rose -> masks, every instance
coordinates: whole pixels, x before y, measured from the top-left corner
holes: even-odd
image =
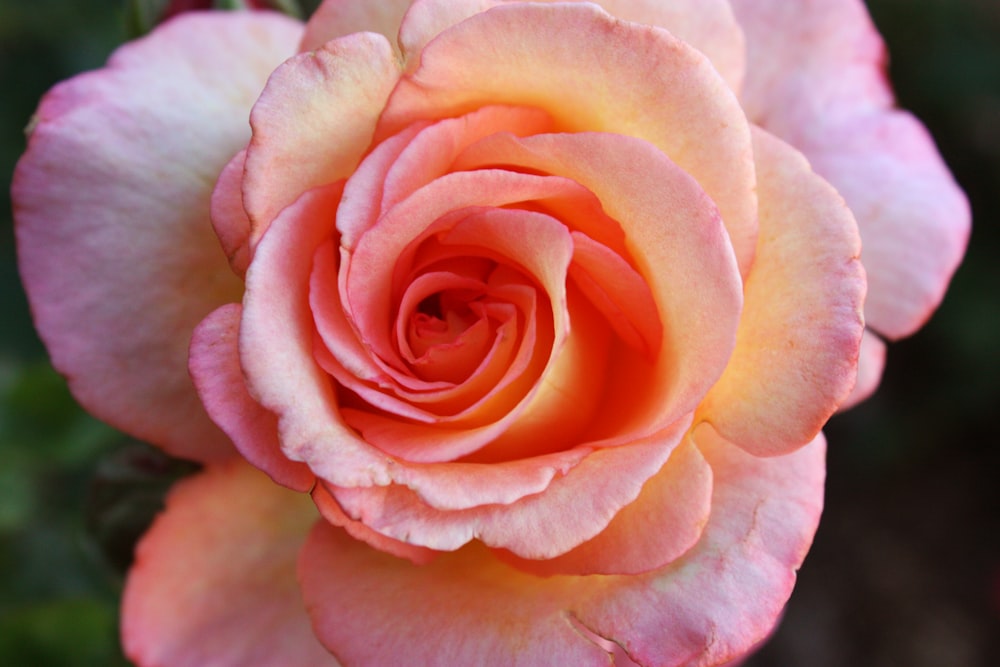
[[[105,69],[60,85],[43,100],[14,187],[21,267],[39,330],[79,400],[97,416],[207,468],[179,485],[138,550],[123,606],[125,648],[139,664],[334,664],[328,650],[347,664],[606,664],[609,650],[644,664],[719,664],[743,654],[771,630],[819,519],[823,471],[822,424],[852,390],[861,337],[862,274],[854,219],[835,190],[774,132],[798,146],[847,199],[861,224],[869,282],[868,324],[890,338],[912,332],[936,305],[965,243],[966,206],[918,123],[896,111],[879,76],[880,43],[858,4],[751,2],[726,2],[601,3],[619,22],[592,5],[425,1],[387,4],[326,2],[305,28],[269,14],[186,15],[119,51]],[[855,401],[877,385],[884,347],[866,332]]]

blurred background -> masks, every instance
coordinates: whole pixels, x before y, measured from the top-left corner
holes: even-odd
[[[1000,451],[996,422],[1000,407],[1000,4],[997,0],[869,0],[869,7],[890,48],[890,71],[901,105],[923,118],[973,204],[974,228],[969,254],[940,310],[916,337],[891,345],[883,386],[873,399],[830,422],[827,509],[781,627],[748,667],[993,667],[1000,663]],[[186,469],[128,441],[77,408],[34,334],[17,273],[7,187],[0,189],[0,610],[0,665],[11,667],[128,666],[117,646],[117,601],[130,546],[156,508],[169,482]],[[24,143],[23,130],[41,95],[54,83],[80,71],[101,66],[111,50],[129,34],[122,0],[0,0],[0,182],[7,184]]]

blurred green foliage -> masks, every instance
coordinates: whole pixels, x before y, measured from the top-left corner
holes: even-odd
[[[869,0],[873,16],[886,37],[892,55],[891,74],[902,104],[926,121],[973,203],[976,223],[970,254],[941,310],[918,337],[891,346],[885,383],[876,398],[832,422],[830,429],[830,501],[812,561],[844,562],[841,544],[826,546],[844,513],[856,510],[880,516],[880,505],[915,488],[920,494],[935,487],[928,479],[943,477],[941,462],[972,462],[957,472],[954,492],[971,494],[971,508],[997,499],[977,487],[998,462],[994,419],[1000,363],[1000,285],[997,194],[1000,187],[1000,6],[993,0]],[[50,368],[33,330],[17,276],[8,191],[0,189],[0,303],[4,320],[0,333],[0,665],[15,667],[126,666],[117,641],[117,602],[127,553],[172,478],[187,471],[133,445],[77,408],[62,380]],[[23,129],[45,89],[77,72],[99,66],[128,33],[124,0],[0,0],[0,182],[9,183],[15,162],[24,146]],[[943,587],[969,586],[955,595],[975,613],[1000,614],[988,607],[989,567],[1000,568],[995,515],[985,511],[951,521],[969,543],[952,547],[971,579],[944,578]],[[753,664],[792,667],[821,663],[794,659],[794,641],[780,634]],[[876,661],[869,651],[841,664],[874,665],[919,663]],[[933,539],[913,528],[914,548],[933,551]],[[948,667],[986,667],[983,649],[967,662],[949,662]],[[786,626],[800,632],[802,615],[794,599]],[[800,588],[809,591],[809,561]],[[907,500],[909,514],[927,515]],[[857,497],[874,504],[858,509]]]

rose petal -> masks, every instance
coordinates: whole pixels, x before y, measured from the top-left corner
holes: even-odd
[[[253,135],[247,153],[243,190],[245,207],[253,226],[253,241],[257,242],[278,212],[307,190],[345,178],[355,169],[371,141],[376,122],[399,75],[397,62],[388,41],[373,33],[357,33],[329,42],[317,50],[295,56],[275,70],[253,108],[250,119]]]
[[[885,47],[861,0],[802,0],[795,2],[780,0],[729,0],[746,37],[748,62],[741,100],[749,118],[798,147],[802,138],[822,131],[828,120],[843,114],[882,110],[893,102],[884,75]]]
[[[242,184],[247,150],[242,149],[227,164],[219,176],[212,194],[210,207],[212,224],[232,269],[240,278],[244,278],[251,259],[250,237],[251,233],[251,224],[243,205]]]
[[[546,560],[521,559],[501,550],[497,550],[498,557],[517,568],[536,575],[549,576],[560,574],[638,574],[663,567],[678,558],[697,542],[708,519],[711,508],[712,470],[693,442],[686,441],[675,449],[660,471],[646,482],[638,498],[618,512],[606,528],[595,537],[562,555]]]
[[[337,400],[329,378],[314,360],[312,353],[314,327],[308,302],[308,290],[312,257],[318,246],[334,234],[334,217],[344,184],[337,183],[307,193],[275,219],[255,251],[254,261],[248,272],[239,343],[240,359],[250,394],[264,407],[278,416],[281,447],[288,459],[306,462],[319,477],[330,475],[348,485],[389,482],[386,457],[359,438],[343,421],[337,409]],[[301,298],[287,298],[290,293]]]
[[[193,333],[189,363],[190,372],[206,409],[211,417],[231,439],[245,458],[269,475],[274,481],[297,491],[307,492],[315,483],[315,477],[304,464],[289,461],[281,451],[277,438],[278,433],[277,418],[258,403],[248,393],[239,360],[237,341],[242,307],[238,304],[229,304],[219,308],[203,320]]]
[[[664,28],[705,54],[734,91],[741,89],[746,64],[744,37],[728,0],[600,0],[596,2],[612,15],[626,20]]]
[[[331,40],[358,32],[373,32],[383,34],[390,43],[395,44],[398,30],[404,14],[410,5],[412,0],[379,0],[375,2],[360,2],[356,0],[324,0],[309,19],[300,47],[300,51],[309,51],[318,49]]]
[[[815,170],[830,181],[844,197],[858,220],[863,242],[862,258],[868,277],[869,290],[865,306],[866,323],[880,334],[894,340],[919,330],[941,302],[949,282],[963,256],[970,233],[970,212],[968,202],[941,160],[927,131],[910,114],[894,112],[857,120],[827,132],[820,143],[810,143],[804,149]]]
[[[764,132],[756,132],[755,140],[760,206],[760,234],[756,260],[745,287],[745,304],[737,339],[737,345],[726,371],[699,407],[699,418],[711,423],[721,435],[754,454],[766,456],[788,452],[810,441],[854,386],[863,322],[861,311],[865,288],[864,273],[859,260],[860,244],[854,219],[841,198],[827,183],[813,173],[804,158],[787,144]]]
[[[625,20],[663,28],[705,53],[734,90],[740,90],[745,63],[743,34],[726,0],[600,0],[596,3],[610,14]],[[406,14],[399,29],[403,54],[415,62],[425,45],[445,30],[477,14],[501,5],[510,0],[417,0]],[[560,2],[563,0],[542,0],[542,2]]]
[[[311,492],[312,497],[323,517],[333,525],[341,527],[354,539],[362,541],[383,552],[388,553],[400,558],[405,558],[418,565],[423,565],[432,561],[439,552],[392,539],[380,534],[358,521],[353,520],[345,514],[333,496],[321,485],[317,485]]]
[[[858,374],[857,381],[852,391],[840,406],[838,410],[845,410],[865,400],[872,395],[879,385],[885,365],[886,345],[881,339],[867,329],[862,336],[858,367]]]
[[[268,72],[293,50],[301,32],[298,24],[273,14],[256,12],[232,15],[184,14],[145,38],[122,47],[111,57],[107,68],[62,83],[46,96],[35,118],[30,144],[15,173],[13,192],[21,271],[37,326],[56,367],[66,376],[76,397],[91,413],[140,439],[159,444],[175,455],[205,461],[228,456],[232,447],[202,409],[187,372],[187,350],[191,331],[203,317],[221,304],[239,299],[241,286],[219,248],[207,216],[211,186],[226,162],[248,139],[245,117]]]
[[[334,666],[339,663],[318,643],[306,615],[296,578],[295,561],[316,514],[307,496],[285,490],[248,465],[235,460],[179,482],[167,498],[167,510],[159,516],[137,547],[136,560],[127,580],[122,602],[122,635],[126,654],[140,666],[203,667],[241,667]]]
[[[475,16],[443,32],[422,50],[419,68],[403,78],[390,99],[380,124],[379,136],[387,136],[416,120],[460,114],[485,104],[507,104],[539,107],[550,114],[562,131],[597,130],[630,135],[649,140],[695,178],[718,206],[737,250],[740,266],[747,270],[752,259],[756,230],[753,168],[749,133],[744,116],[732,92],[705,57],[662,30],[617,21],[593,5],[578,3],[554,5],[519,3],[500,6]]]

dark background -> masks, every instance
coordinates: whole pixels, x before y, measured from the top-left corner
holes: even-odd
[[[1000,451],[995,423],[1000,383],[1000,237],[1000,4],[995,0],[870,0],[869,6],[890,47],[892,77],[901,103],[926,121],[974,208],[974,230],[968,256],[943,306],[920,334],[891,346],[884,384],[873,399],[830,422],[827,509],[781,628],[748,667],[992,667],[1000,664]],[[173,470],[144,451],[125,450],[122,437],[77,409],[34,335],[17,275],[7,188],[0,190],[0,549],[0,665],[19,667],[125,666],[117,648],[116,607],[122,579],[101,549],[120,561],[128,540],[152,509]],[[126,34],[121,0],[0,0],[0,182],[7,183],[24,144],[22,130],[42,94],[54,83],[79,71],[98,67]],[[132,514],[121,514],[123,496]]]

